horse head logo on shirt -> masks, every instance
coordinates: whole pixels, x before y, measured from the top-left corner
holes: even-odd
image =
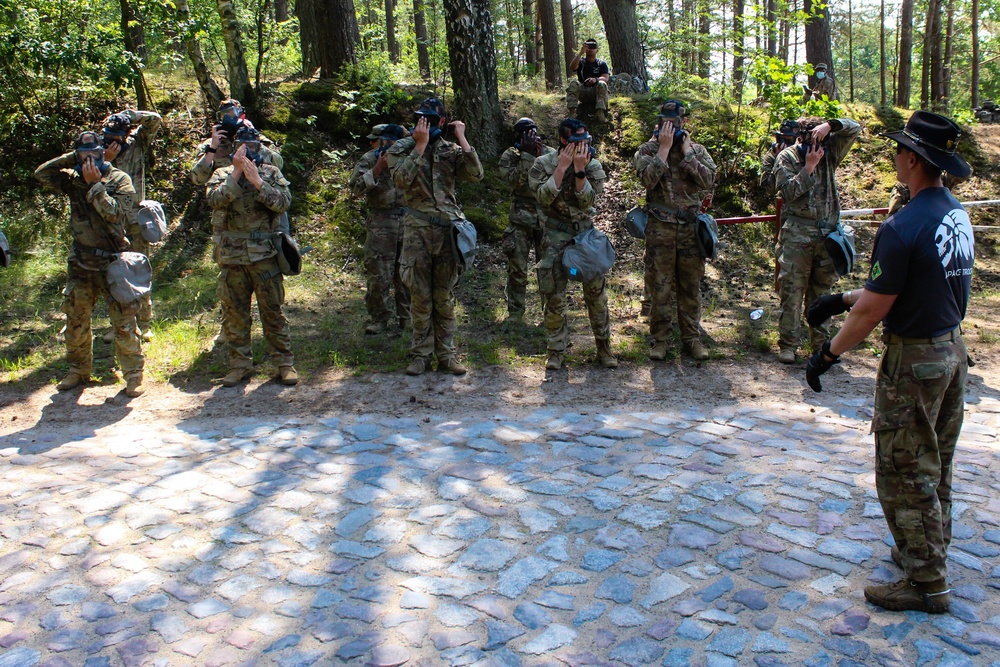
[[[960,259],[971,261],[974,254],[974,243],[973,232],[970,220],[966,211],[960,208],[952,210],[944,217],[939,225],[935,235],[935,242],[942,265],[947,271],[953,260]]]

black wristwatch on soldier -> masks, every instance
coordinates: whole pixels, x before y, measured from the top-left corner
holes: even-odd
[[[585,170],[582,170],[574,172],[574,176],[577,178],[584,179],[587,175]]]

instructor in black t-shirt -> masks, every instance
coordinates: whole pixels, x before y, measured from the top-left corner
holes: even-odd
[[[950,608],[945,560],[951,537],[952,463],[963,420],[968,357],[960,329],[969,299],[974,260],[973,231],[966,211],[942,184],[943,171],[963,178],[971,172],[968,163],[955,150],[961,130],[953,121],[928,111],[915,111],[903,130],[884,135],[896,142],[895,166],[898,180],[910,188],[912,202],[884,222],[877,231],[868,279],[863,290],[821,297],[810,306],[809,319],[820,321],[853,307],[839,333],[814,354],[807,365],[807,381],[814,390],[821,391],[820,376],[839,361],[839,355],[863,341],[881,320],[885,345],[876,382],[875,411],[872,425],[876,446],[876,491],[895,543],[890,556],[904,570],[905,578],[893,584],[866,586],[864,595],[871,604],[894,611],[915,610],[942,614]]]
[[[577,76],[576,81],[571,79],[567,88],[567,105],[570,117],[577,116],[577,108],[580,103],[594,103],[596,111],[595,115],[598,122],[604,123],[608,122],[607,114],[609,93],[608,84],[610,77],[609,69],[606,62],[597,58],[597,43],[595,39],[588,39],[583,44],[580,51],[570,64],[570,72],[575,72]]]

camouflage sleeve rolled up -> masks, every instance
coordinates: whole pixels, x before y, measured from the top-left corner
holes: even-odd
[[[260,171],[263,182],[256,195],[256,200],[275,213],[283,213],[289,209],[291,202],[291,194],[288,182],[277,168],[269,165],[261,165]]]
[[[106,178],[93,184],[87,192],[86,197],[87,201],[102,218],[111,225],[121,225],[132,208],[136,193],[129,176],[123,171],[113,169]]]
[[[66,193],[68,184],[68,177],[64,170],[73,168],[77,162],[75,152],[69,152],[46,162],[39,166],[34,173],[34,178],[47,188],[60,193]]]
[[[831,155],[832,163],[837,166],[843,161],[861,132],[861,127],[856,121],[845,118],[829,120],[832,130],[827,139],[828,145],[827,150]]]
[[[196,160],[190,169],[189,176],[190,180],[196,185],[206,185],[219,166],[215,164],[215,156],[206,151],[210,146],[211,140],[204,140],[198,147]],[[211,161],[208,159],[211,154]]]
[[[206,195],[209,206],[214,209],[224,209],[230,205],[236,198],[240,194],[241,190],[237,182],[231,175],[233,170],[230,166],[215,171],[212,175],[206,187]]]
[[[149,111],[144,111],[128,109],[124,112],[129,118],[133,126],[138,126],[138,131],[136,135],[136,140],[139,144],[138,148],[142,154],[147,151],[162,125],[162,117],[157,113]]]
[[[477,152],[474,147],[468,154],[458,146],[458,151],[456,167],[456,177],[460,180],[471,182],[480,182],[484,177],[485,173],[481,163]]]

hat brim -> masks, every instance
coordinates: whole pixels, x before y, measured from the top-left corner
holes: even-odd
[[[901,131],[883,133],[882,136],[894,141],[921,156],[931,164],[957,177],[962,178],[968,177],[971,173],[971,166],[958,153],[950,154],[924,145],[918,144]]]
[[[367,134],[367,139],[372,140],[379,139],[381,135],[373,134],[369,134],[368,136]]]

